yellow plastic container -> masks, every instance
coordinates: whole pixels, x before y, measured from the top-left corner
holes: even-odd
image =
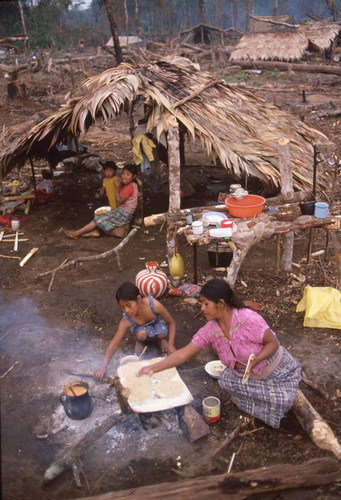
[[[177,249],[172,257],[170,264],[170,273],[173,279],[177,280],[181,279],[184,274],[184,262],[182,257],[180,254]]]

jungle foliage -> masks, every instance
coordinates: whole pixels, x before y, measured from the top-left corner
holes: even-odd
[[[341,0],[249,0],[112,0],[116,23],[120,35],[137,33],[149,39],[165,41],[181,31],[202,22],[225,29],[229,27],[244,31],[248,24],[246,20],[247,12],[260,16],[289,14],[291,20],[295,22],[303,20],[308,12],[323,19],[337,15],[341,12]],[[98,46],[106,42],[110,35],[110,30],[106,11],[102,0],[21,0],[23,7],[25,21],[31,48],[60,48],[67,49],[78,46],[81,40],[87,45]],[[23,34],[22,24],[18,5],[20,0],[0,1],[0,37]],[[128,12],[128,21],[125,15],[125,4]]]

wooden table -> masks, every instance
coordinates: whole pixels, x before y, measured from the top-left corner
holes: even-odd
[[[269,238],[274,234],[280,235],[292,231],[309,228],[322,228],[331,229],[330,225],[336,220],[330,216],[324,219],[315,218],[314,216],[301,216],[292,221],[278,221],[275,216],[263,211],[260,215],[250,218],[229,218],[235,222],[236,228],[231,237],[228,241],[233,251],[233,258],[227,273],[227,281],[232,287],[235,283],[239,269],[247,254],[250,248],[261,240]],[[227,241],[223,238],[213,238],[209,236],[208,231],[212,226],[204,227],[204,232],[200,235],[194,235],[189,225],[184,231],[187,242],[191,244],[193,248],[193,265],[194,283],[198,284],[198,268],[197,247],[203,245],[208,245],[217,242]],[[277,248],[279,248],[280,237],[278,239]],[[308,252],[311,251],[311,247]]]

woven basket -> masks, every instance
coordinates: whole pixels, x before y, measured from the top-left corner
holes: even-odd
[[[276,219],[282,221],[291,221],[296,219],[301,215],[301,211],[299,206],[297,205],[291,205],[287,204],[278,208],[274,215],[275,215]]]

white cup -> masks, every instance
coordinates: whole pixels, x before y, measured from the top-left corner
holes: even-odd
[[[203,233],[203,222],[201,221],[194,221],[191,226],[193,234],[197,234],[198,235]]]

